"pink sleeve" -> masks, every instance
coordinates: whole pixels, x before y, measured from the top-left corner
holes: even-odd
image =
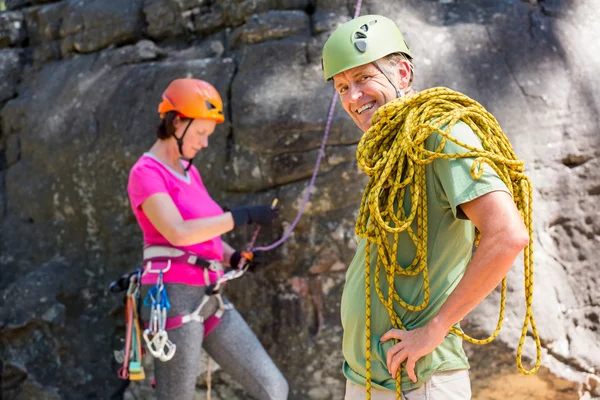
[[[131,203],[134,208],[139,208],[148,197],[156,193],[169,193],[167,182],[158,170],[148,165],[137,165],[131,170],[128,185],[128,191]]]

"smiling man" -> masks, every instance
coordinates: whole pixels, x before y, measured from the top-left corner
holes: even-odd
[[[370,319],[366,311],[366,268],[369,268],[370,287],[376,287],[377,244],[360,239],[355,256],[348,268],[341,306],[344,363],[343,371],[347,379],[346,400],[370,399],[396,399],[396,374],[401,373],[402,399],[458,400],[471,399],[469,365],[460,338],[450,328],[460,331],[459,322],[498,285],[529,240],[528,233],[506,185],[490,167],[477,180],[470,175],[474,158],[439,158],[426,165],[426,179],[427,213],[426,270],[427,276],[394,274],[391,284],[404,303],[395,298],[392,302],[393,311],[406,330],[394,329],[387,307],[382,301],[388,294],[370,290]],[[326,42],[323,51],[324,80],[332,81],[345,110],[364,133],[370,129],[374,115],[380,107],[393,100],[416,93],[411,87],[413,76],[412,55],[397,25],[388,18],[377,15],[367,15],[352,20],[339,27]],[[404,231],[398,235],[396,264],[405,270],[412,265],[418,251],[409,232]],[[453,126],[448,134],[462,143],[481,149],[481,142],[467,124],[460,122]],[[467,149],[449,140],[443,146],[443,152],[448,154],[465,153]],[[432,134],[425,142],[425,148],[433,152],[440,148],[440,135]],[[411,195],[395,201],[395,208],[402,206],[406,216],[411,212]],[[475,237],[475,226],[481,234],[480,244],[473,255],[472,248]],[[390,282],[385,270],[381,270],[379,281]],[[367,328],[370,333],[370,351],[366,347]],[[369,373],[367,366],[367,356],[371,360]]]

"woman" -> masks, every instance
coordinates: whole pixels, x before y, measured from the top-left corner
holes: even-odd
[[[222,101],[216,89],[209,83],[196,79],[177,79],[170,84],[163,94],[158,110],[162,119],[157,132],[158,140],[136,163],[130,172],[128,191],[133,211],[144,235],[146,266],[141,280],[146,293],[156,282],[159,270],[163,270],[163,279],[170,303],[169,316],[188,314],[197,308],[204,295],[205,287],[224,274],[221,265],[238,268],[243,260],[249,262],[251,268],[257,263],[244,259],[243,255],[221,240],[220,236],[238,226],[252,223],[268,225],[277,217],[277,212],[268,206],[241,207],[225,212],[211,199],[192,160],[198,151],[208,146],[208,138],[214,132],[216,124],[224,121]],[[158,399],[190,400],[194,398],[202,347],[229,374],[241,384],[256,399],[282,400],[287,398],[288,384],[253,333],[237,311],[230,306],[213,329],[200,322],[193,321],[168,332],[168,339],[176,345],[176,353],[170,361],[155,363],[156,391]],[[203,309],[202,315],[205,321],[218,310],[219,306],[213,295]],[[190,264],[179,257],[168,258],[179,250],[187,255],[193,253],[201,261]],[[189,160],[185,165],[181,158]]]

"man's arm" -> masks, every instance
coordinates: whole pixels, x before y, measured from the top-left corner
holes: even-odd
[[[387,355],[387,364],[389,372],[395,377],[401,363],[407,359],[406,369],[411,380],[418,381],[414,371],[415,364],[418,359],[434,350],[441,343],[451,327],[465,316],[487,296],[498,285],[509,270],[518,254],[529,242],[528,233],[518,210],[509,194],[501,191],[494,191],[459,206],[481,233],[481,240],[461,280],[452,293],[447,299],[436,316],[426,326],[410,331],[392,329],[382,336],[381,340],[386,341],[393,338],[399,339],[398,343],[389,349]]]

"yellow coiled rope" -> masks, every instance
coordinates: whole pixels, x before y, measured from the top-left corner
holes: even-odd
[[[371,128],[363,135],[357,150],[358,164],[370,178],[362,199],[355,230],[359,237],[367,238],[365,282],[366,288],[366,363],[367,399],[370,399],[371,386],[370,343],[371,288],[370,281],[370,243],[377,244],[377,258],[374,281],[379,300],[386,306],[393,326],[397,329],[406,329],[392,307],[394,301],[410,311],[420,311],[427,307],[429,300],[429,281],[427,265],[427,203],[425,175],[425,165],[439,158],[475,158],[470,172],[474,179],[480,179],[485,163],[496,172],[510,191],[529,232],[529,243],[524,252],[524,279],[526,302],[526,313],[516,357],[517,366],[523,374],[530,375],[537,371],[541,362],[541,346],[532,311],[533,279],[532,189],[530,180],[524,173],[524,163],[516,157],[511,145],[494,117],[477,102],[458,92],[439,87],[394,100],[379,108],[374,116]],[[395,275],[411,276],[423,273],[424,294],[423,303],[416,305],[406,303],[394,289]],[[406,231],[416,246],[416,258],[406,270],[397,264],[396,259],[399,233]],[[461,142],[448,135],[458,120],[466,123],[481,140],[483,150]],[[475,339],[454,328],[450,331],[474,344],[490,343],[498,334],[503,323],[506,294],[506,276],[502,282],[500,311],[497,325],[492,335],[485,339]],[[522,350],[529,324],[531,328],[537,351],[535,366],[529,371],[522,366]],[[434,152],[425,149],[425,141],[433,132],[442,135],[440,144]],[[443,149],[448,139],[469,151],[457,154],[443,154]],[[388,298],[382,294],[379,276],[382,264],[386,273]],[[411,212],[407,216],[402,206],[408,185],[410,185]],[[397,398],[401,400],[401,375],[399,371],[396,377]],[[479,244],[480,232],[476,233],[475,245]],[[416,232],[410,227],[416,217]],[[393,241],[390,246],[388,236],[393,233]],[[395,211],[394,204],[400,204]]]

